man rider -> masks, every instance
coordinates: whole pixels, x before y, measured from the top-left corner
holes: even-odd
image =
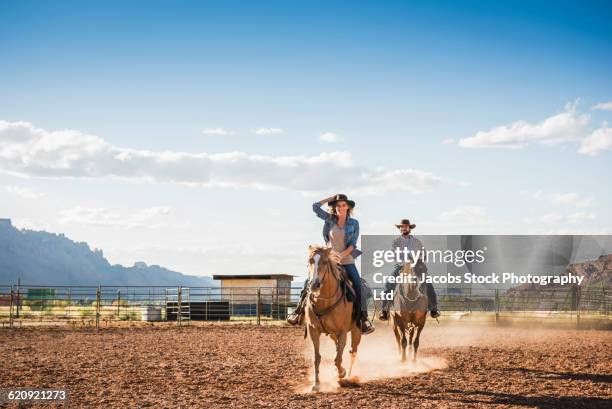
[[[398,248],[402,250],[406,248],[414,254],[420,250],[420,257],[414,268],[416,273],[422,277],[426,274],[427,270],[425,263],[425,250],[421,241],[409,233],[417,226],[410,223],[409,219],[404,219],[396,226],[400,231],[400,235],[394,241],[392,247],[393,251]],[[431,312],[431,317],[436,318],[440,316],[437,306],[437,300],[434,288],[431,283],[425,283],[425,288],[428,299],[428,308]],[[379,316],[379,320],[388,320],[390,307],[393,301],[391,300],[384,300],[382,304],[381,312]],[[387,282],[385,288],[385,294],[395,289],[396,283]],[[397,277],[402,267],[402,264],[396,264],[392,275]]]

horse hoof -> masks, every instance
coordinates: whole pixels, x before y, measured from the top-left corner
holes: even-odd
[[[338,369],[337,367],[337,375],[338,379],[343,379],[346,375],[346,370],[343,368]]]
[[[315,385],[313,385],[311,389],[311,392],[319,392],[319,385],[317,384]]]

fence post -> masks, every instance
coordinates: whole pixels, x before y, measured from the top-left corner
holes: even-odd
[[[100,286],[97,287],[96,296],[96,328],[99,328],[100,308],[101,288]]]
[[[121,297],[121,292],[119,288],[117,291],[117,318],[119,321],[120,317],[120,313]]]
[[[495,320],[496,324],[497,324],[499,320],[500,302],[499,293],[499,289],[495,289]]]
[[[603,284],[602,282],[602,287],[603,303],[603,307],[604,313],[607,319],[608,313],[608,306],[606,296],[606,291],[604,286],[603,288]]]
[[[66,310],[66,314],[68,319],[70,318],[71,306],[71,287],[69,287],[68,290],[68,304]]]
[[[257,298],[256,303],[257,301],[256,308],[256,315],[257,325],[260,325],[261,305],[261,290],[259,287],[257,290]]]
[[[20,299],[21,301],[20,294],[20,279],[19,277],[17,281],[16,296],[16,318],[19,318],[20,314]]]
[[[14,297],[14,293],[13,286],[11,286],[10,295],[10,300],[9,319],[9,327],[12,328],[13,326],[13,311]]]
[[[579,328],[580,322],[580,316],[581,296],[581,289],[578,285],[574,288],[576,288],[576,324],[577,328]]]
[[[177,300],[177,325],[181,327],[182,309],[182,287],[180,286],[179,285],[177,295],[178,293]]]

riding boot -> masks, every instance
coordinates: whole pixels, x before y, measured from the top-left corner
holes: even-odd
[[[426,283],[425,287],[428,298],[428,308],[430,312],[432,318],[437,318],[440,316],[440,312],[438,311],[437,304],[437,298],[433,284],[429,283]]]
[[[361,330],[363,334],[368,334],[373,333],[375,329],[371,323],[368,318],[367,311],[366,313],[365,311],[361,313],[360,324]]]
[[[304,320],[304,314],[306,302],[307,291],[307,287],[308,279],[305,283],[303,288],[300,294],[300,298],[294,312],[290,314],[287,318],[287,322],[292,325],[301,325]]]
[[[389,319],[390,301],[388,300],[383,300],[381,304],[381,310],[378,318],[382,321],[386,321]]]
[[[382,321],[387,321],[389,318],[389,312],[392,304],[392,300],[386,300],[386,299],[382,301],[381,307],[381,311],[378,318]],[[387,294],[392,293],[395,289],[396,285],[395,281],[388,281],[385,286],[385,290],[384,293]],[[401,269],[401,266],[396,265],[391,275],[394,277],[397,277]]]

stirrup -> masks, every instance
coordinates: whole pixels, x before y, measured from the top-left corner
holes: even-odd
[[[360,328],[363,334],[366,335],[371,333],[374,332],[375,329],[369,321],[367,319],[360,322]]]
[[[300,325],[303,323],[304,317],[304,313],[296,313],[294,312],[287,317],[286,321],[290,324],[295,326],[296,325]]]

